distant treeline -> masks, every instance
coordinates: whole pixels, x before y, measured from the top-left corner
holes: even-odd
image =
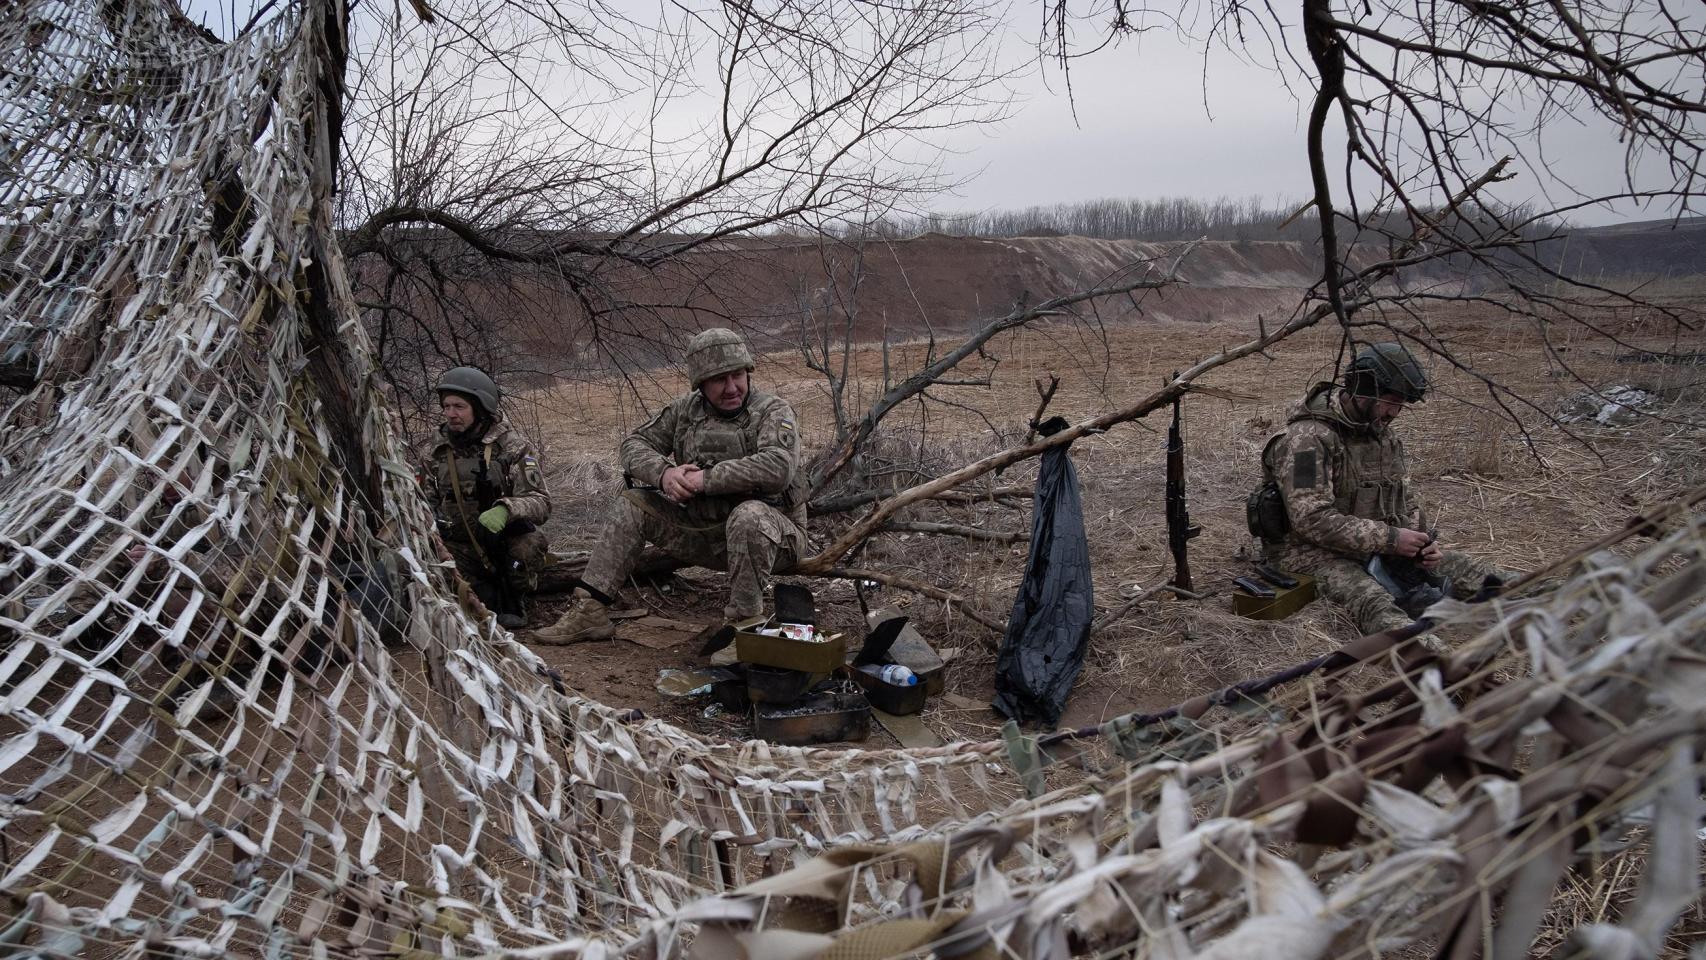
[[[1000,237],[1069,235],[1097,238],[1166,241],[1206,237],[1213,240],[1278,240],[1310,237],[1314,219],[1313,211],[1304,212],[1282,232],[1280,227],[1303,206],[1303,201],[1268,201],[1258,197],[1208,199],[1172,197],[1149,199],[1101,199],[1076,203],[971,213],[928,213],[917,215],[893,215],[870,223],[848,226],[837,233],[847,239],[894,239],[935,232],[963,236]]]
[[[845,225],[832,232],[843,239],[900,239],[930,233],[977,237],[1076,236],[1115,240],[1178,241],[1202,238],[1221,241],[1316,240],[1316,211],[1305,208],[1306,200],[1265,200],[1260,197],[1205,199],[1184,197],[1110,199],[972,213],[893,214],[868,223]],[[1532,211],[1519,205],[1454,212],[1438,225],[1465,239],[1502,234],[1501,224],[1520,224],[1523,239],[1536,240],[1556,234],[1558,224],[1548,221],[1531,222]],[[1379,246],[1394,238],[1410,236],[1414,228],[1409,219],[1396,215],[1384,223],[1385,228],[1363,231],[1360,241]],[[1348,242],[1356,234],[1341,226],[1341,237]]]

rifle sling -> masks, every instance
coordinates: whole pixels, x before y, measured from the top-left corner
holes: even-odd
[[[450,468],[452,492],[462,526],[476,552],[485,566],[499,575],[500,579],[505,575],[492,561],[476,533],[469,522],[468,512],[461,492],[460,475],[456,457],[452,448],[446,446],[446,452]],[[486,461],[489,466],[489,451]]]

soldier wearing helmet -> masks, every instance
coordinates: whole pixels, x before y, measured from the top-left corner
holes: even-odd
[[[548,560],[548,542],[538,527],[548,519],[551,506],[534,450],[525,438],[502,419],[499,387],[486,373],[474,367],[457,367],[445,372],[437,386],[443,420],[440,440],[432,452],[431,494],[441,534],[459,572],[505,628],[516,629],[526,625],[525,597],[536,588],[539,574]]]
[[[751,388],[752,358],[742,337],[733,331],[716,327],[695,335],[687,346],[685,363],[693,389],[673,401],[623,441],[620,452],[623,471],[633,486],[617,498],[581,579],[585,588],[557,623],[535,634],[536,643],[565,644],[612,636],[608,607],[648,542],[688,564],[728,570],[730,583],[724,615],[731,622],[762,613],[764,587],[771,573],[794,564],[806,545],[806,485],[794,412],[786,400]]]
[[[1362,346],[1345,372],[1343,385],[1317,382],[1290,417],[1286,430],[1270,439],[1263,453],[1264,484],[1250,496],[1250,531],[1262,541],[1269,564],[1315,577],[1319,594],[1345,606],[1365,634],[1408,624],[1412,620],[1370,571],[1371,558],[1418,564],[1430,579],[1449,582],[1452,592],[1464,600],[1476,594],[1490,576],[1496,584],[1509,578],[1502,570],[1457,552],[1443,550],[1434,538],[1411,491],[1403,442],[1389,426],[1410,404],[1422,402],[1429,383],[1419,362],[1401,343],[1391,342]]]

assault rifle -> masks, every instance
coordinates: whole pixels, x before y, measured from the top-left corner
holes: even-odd
[[[1173,558],[1175,572],[1172,585],[1184,590],[1194,590],[1188,560],[1188,541],[1202,532],[1200,527],[1192,524],[1188,512],[1185,484],[1184,447],[1182,436],[1182,394],[1173,400],[1173,419],[1168,431],[1166,473],[1166,512],[1169,546]]]
[[[508,532],[527,522],[512,519],[502,532],[493,533],[477,522],[470,524],[471,529],[494,574],[498,613],[525,616],[523,600],[512,579],[518,563],[510,556]],[[475,475],[475,499],[479,510],[483,511],[495,505],[502,496],[500,486],[489,477],[487,461],[482,457],[478,464]],[[482,597],[482,602],[488,602],[488,598]]]

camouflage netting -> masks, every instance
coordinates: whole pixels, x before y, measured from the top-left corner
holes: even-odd
[[[1571,865],[1622,856],[1639,877],[1621,911],[1571,934],[1594,957],[1657,954],[1698,895],[1701,731],[1706,723],[1706,537],[1696,497],[1668,515],[1658,541],[1582,564],[1545,601],[1456,609],[1449,655],[1386,636],[1357,645],[1307,682],[1148,725],[1126,719],[1080,739],[965,743],[918,751],[832,751],[709,741],[563,694],[531,652],[473,614],[436,557],[431,524],[390,425],[336,246],[329,204],[338,82],[338,12],[310,6],[221,45],[157,4],[24,2],[0,17],[0,115],[7,180],[0,187],[0,639],[0,939],[8,950],[52,956],[885,956],[933,944],[939,956],[1314,956],[1388,952],[1421,941],[1451,957],[1522,955],[1539,929],[1559,936]]]

